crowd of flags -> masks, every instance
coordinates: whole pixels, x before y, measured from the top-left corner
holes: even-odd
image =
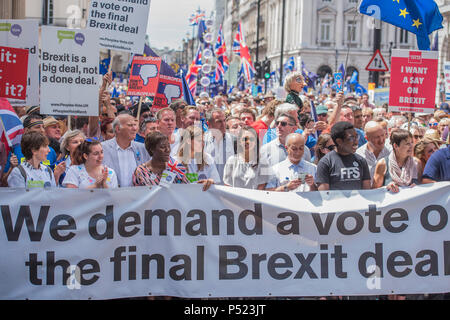
[[[198,26],[197,36],[198,40],[198,47],[195,55],[190,65],[184,67],[184,73],[177,74],[183,78],[192,96],[207,89],[200,85],[200,79],[205,76],[209,78],[210,87],[227,87],[226,74],[230,66],[230,60],[228,56],[222,26],[218,31],[217,38],[214,44],[209,40],[205,41],[204,36],[207,32],[206,13],[199,8],[189,17],[189,26]],[[428,37],[430,33],[442,27],[442,17],[436,4],[433,0],[423,0],[419,2],[408,0],[363,0],[358,11],[363,14],[370,14],[367,10],[371,5],[382,3],[380,20],[392,24],[416,34],[419,48],[423,50],[429,50],[431,45]],[[252,61],[250,51],[245,40],[245,34],[242,24],[239,22],[231,48],[232,53],[240,58],[240,65],[237,77],[237,87],[243,91],[252,81],[255,77],[256,71]],[[329,73],[320,76],[307,68],[303,60],[297,68],[295,56],[290,56],[283,65],[284,74],[296,71],[301,71],[307,85],[304,90],[313,90],[317,92],[325,92],[336,88],[333,75]],[[358,82],[358,71],[354,71],[350,74],[346,74],[346,67],[342,63],[337,71],[343,75],[344,92],[355,92],[359,95],[368,91]],[[202,57],[205,49],[211,49],[215,67],[211,65],[211,72],[204,73],[202,67],[208,57]],[[270,79],[270,83],[279,83],[280,70],[272,70]],[[110,58],[106,58],[100,64],[100,73],[105,74],[110,63]],[[438,36],[436,32],[432,46],[432,50],[438,50]],[[119,91],[112,94],[118,95]],[[399,9],[400,15],[396,14]]]

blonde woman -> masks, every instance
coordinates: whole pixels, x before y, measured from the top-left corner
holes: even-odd
[[[210,184],[216,183],[217,184],[221,182],[219,174],[213,158],[213,157],[204,151],[204,136],[202,127],[190,126],[183,131],[181,139],[180,146],[177,156],[177,159],[187,170],[186,176],[191,183],[194,182],[206,180]]]

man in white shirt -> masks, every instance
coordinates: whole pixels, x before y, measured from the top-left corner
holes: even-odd
[[[150,160],[150,156],[145,148],[144,144],[134,141],[138,128],[138,120],[129,114],[119,114],[113,122],[112,124],[115,134],[115,138],[102,142],[104,154],[103,164],[111,168],[116,172],[119,186],[124,187],[132,186],[132,176],[137,166]]]
[[[389,149],[385,145],[386,136],[384,128],[376,121],[369,121],[365,126],[365,136],[368,142],[357,149],[356,153],[365,158],[369,168],[371,179],[373,179],[374,172],[377,162],[381,159],[387,157],[390,153]]]
[[[219,108],[215,108],[206,113],[206,118],[209,128],[205,136],[205,152],[211,155],[214,159],[221,181],[223,181],[223,176],[225,164],[229,157],[235,154],[235,138],[230,133],[226,132],[225,112]]]
[[[276,122],[276,128],[277,138],[266,144],[261,148],[260,155],[260,162],[267,164],[271,167],[282,161],[286,159],[288,154],[285,146],[286,138],[289,134],[294,133],[298,129],[296,119],[287,113],[283,113],[277,117]],[[306,149],[303,154],[303,158],[307,161],[310,161],[311,157],[310,154],[309,149]]]
[[[163,108],[158,111],[156,115],[159,131],[163,134],[169,138],[169,142],[171,146],[171,157],[175,157],[178,151],[179,146],[181,138],[181,130],[178,134],[174,133],[176,124],[176,119],[175,112],[170,108]]]
[[[279,163],[272,167],[274,174],[266,187],[267,190],[278,191],[293,191],[297,192],[312,191],[317,191],[317,186],[315,185],[316,165],[313,164],[302,159],[305,148],[305,139],[300,133],[291,133],[286,138],[287,159]]]

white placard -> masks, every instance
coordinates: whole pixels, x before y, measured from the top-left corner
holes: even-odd
[[[28,67],[28,74],[27,97],[25,101],[21,100],[8,99],[12,106],[34,106],[39,105],[39,48],[38,43],[39,35],[38,20],[0,20],[0,46],[12,47],[29,50]]]
[[[98,116],[99,58],[98,31],[87,29],[71,29],[43,26],[42,33],[41,76],[41,114],[91,116]]]
[[[106,49],[121,51],[137,54],[142,54],[144,49],[145,41],[145,37],[148,20],[150,4],[150,0],[125,1],[111,0],[91,0],[91,4],[89,10],[89,17],[87,27],[98,30],[100,34],[100,46]]]

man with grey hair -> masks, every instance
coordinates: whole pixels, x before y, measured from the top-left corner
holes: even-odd
[[[386,138],[384,129],[378,122],[374,121],[369,121],[365,126],[364,130],[366,138],[368,142],[357,149],[356,153],[366,159],[369,168],[371,179],[373,179],[374,172],[377,162],[381,159],[386,157],[390,155],[390,150],[385,146],[385,142]]]
[[[236,138],[228,132],[226,132],[225,112],[220,108],[214,108],[206,113],[206,118],[208,126],[208,130],[205,135],[204,140],[205,148],[205,152],[211,155],[214,159],[221,181],[223,181],[223,176],[225,164],[229,157],[236,154],[235,143]]]
[[[138,120],[129,114],[119,114],[115,119],[112,124],[113,129],[115,133],[115,138],[102,142],[102,144],[104,155],[103,163],[107,166],[111,168],[116,172],[119,186],[124,187],[132,186],[132,176],[137,166],[150,160],[150,156],[145,148],[144,144],[134,141],[138,128]]]
[[[260,161],[272,167],[278,163],[285,160],[288,154],[285,146],[286,142],[286,138],[289,134],[293,133],[298,129],[296,119],[289,114],[283,113],[277,117],[275,122],[276,128],[277,138],[269,143],[265,144],[260,151]],[[310,153],[308,148],[305,148],[303,156],[304,160],[310,161]]]
[[[317,187],[315,183],[316,169],[316,165],[308,162],[303,159],[303,153],[306,148],[305,145],[305,139],[300,133],[291,133],[286,138],[286,142],[287,158],[283,161],[273,166],[272,168],[274,175],[269,181],[266,190],[277,191],[293,191],[297,192],[312,191],[317,191]]]

